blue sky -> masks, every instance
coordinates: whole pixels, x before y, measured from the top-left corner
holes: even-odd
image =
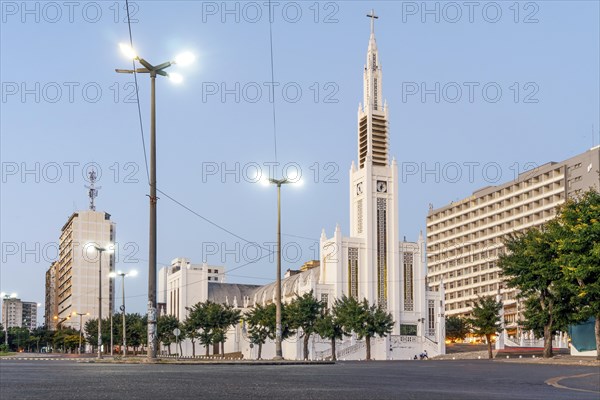
[[[198,55],[193,67],[171,67],[186,78],[180,86],[161,78],[157,82],[158,188],[206,218],[253,243],[275,242],[276,190],[251,183],[257,164],[265,174],[271,162],[279,162],[278,176],[286,164],[291,175],[299,165],[306,183],[300,188],[284,187],[282,216],[285,248],[289,249],[282,268],[296,268],[314,256],[322,227],[330,237],[337,222],[348,233],[348,170],[356,155],[356,112],[362,97],[362,74],[369,34],[368,12],[372,7],[380,17],[375,26],[383,73],[383,91],[390,110],[391,155],[397,158],[400,171],[400,234],[413,241],[424,227],[429,202],[438,207],[464,197],[480,187],[505,182],[532,166],[568,158],[599,143],[599,3],[594,1],[475,2],[471,9],[462,2],[318,2],[314,1],[280,2],[273,10],[277,160],[274,153],[273,117],[268,84],[271,80],[268,9],[263,2],[132,1],[134,47],[141,56],[158,65],[185,49]],[[75,2],[70,10],[63,2],[2,2],[1,51],[1,157],[2,165],[0,290],[17,293],[25,300],[44,302],[44,272],[49,266],[62,225],[74,210],[88,208],[83,169],[94,162],[102,172],[97,207],[110,213],[117,226],[122,257],[116,268],[140,270],[140,275],[128,283],[128,310],[143,312],[145,305],[148,209],[146,172],[136,104],[131,101],[133,76],[116,74],[113,69],[131,67],[116,45],[129,40],[123,2]],[[237,269],[226,278],[230,282],[265,283],[273,278],[275,264],[267,258],[254,263],[256,248],[191,213],[165,197],[159,197],[158,261],[164,264],[179,256]],[[149,78],[139,75],[140,101],[145,134],[149,128]]]

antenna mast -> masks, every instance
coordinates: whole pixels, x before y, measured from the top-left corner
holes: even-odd
[[[99,185],[96,189],[95,184],[97,177],[95,170],[91,170],[89,173],[89,177],[90,185],[85,185],[85,187],[90,190],[88,190],[88,196],[90,200],[89,207],[90,210],[95,211],[96,209],[94,202],[94,200],[98,195],[98,190],[102,188]]]

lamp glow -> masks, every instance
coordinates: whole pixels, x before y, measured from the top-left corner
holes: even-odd
[[[128,58],[134,59],[138,58],[136,53],[133,48],[129,45],[125,43],[119,43],[119,47],[120,47],[122,53]]]
[[[176,84],[183,82],[183,78],[180,74],[176,73],[170,73],[168,76],[171,81]]]
[[[183,66],[187,66],[193,63],[195,59],[195,55],[193,53],[189,52],[184,52],[178,55],[177,55],[174,61],[177,64]]]

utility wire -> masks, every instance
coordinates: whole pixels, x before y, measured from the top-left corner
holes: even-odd
[[[271,90],[273,126],[274,148],[275,162],[277,162],[277,139],[276,116],[276,104],[274,86],[275,88],[274,69],[273,41],[272,24],[272,13],[271,0],[269,0],[268,7],[269,5],[269,27],[270,49],[270,56],[271,78]]]
[[[150,184],[149,169],[146,149],[145,140],[141,110],[139,98],[138,82],[136,68],[135,64],[135,60],[132,60],[132,68],[135,82],[136,100],[138,112],[139,122],[140,126],[141,138],[143,149],[148,184]],[[129,34],[130,42],[130,47],[133,48],[133,43],[131,26],[129,8],[128,0],[125,0],[126,6],[128,25]]]

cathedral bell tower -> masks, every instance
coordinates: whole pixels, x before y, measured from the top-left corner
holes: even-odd
[[[358,106],[358,164],[353,163],[350,172],[350,236],[365,239],[366,249],[361,253],[358,271],[349,271],[349,291],[352,296],[353,287],[361,288],[357,292],[364,293],[369,300],[386,308],[392,307],[394,302],[389,296],[388,289],[397,274],[398,245],[397,178],[397,166],[395,160],[390,164],[389,159],[388,108],[382,97],[382,69],[380,64],[374,29],[375,15],[373,11],[368,16],[371,20],[371,30],[363,76],[363,103]]]

